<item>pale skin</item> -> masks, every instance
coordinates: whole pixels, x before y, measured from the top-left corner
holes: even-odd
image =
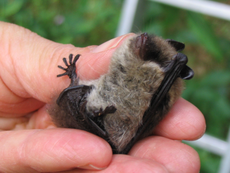
[[[124,172],[139,172],[176,173],[180,172],[187,173],[198,173],[200,168],[200,163],[198,154],[190,147],[182,143],[181,140],[194,140],[199,138],[205,132],[205,121],[203,115],[197,108],[187,101],[181,98],[177,101],[167,116],[155,129],[152,136],[140,141],[133,147],[128,155],[113,155],[110,147],[106,141],[92,134],[76,129],[70,129],[56,128],[46,110],[47,104],[51,102],[61,91],[69,85],[70,81],[67,76],[59,78],[55,76],[63,72],[56,65],[63,65],[62,58],[67,57],[70,53],[82,55],[77,64],[77,74],[83,79],[95,79],[107,71],[111,56],[113,52],[130,34],[116,38],[99,46],[91,46],[82,48],[56,43],[43,38],[32,32],[24,28],[8,23],[0,22],[0,94],[0,164],[0,172],[12,173],[43,172]]]

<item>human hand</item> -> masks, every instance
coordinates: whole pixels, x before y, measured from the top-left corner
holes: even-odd
[[[79,77],[83,79],[95,79],[108,70],[111,54],[129,35],[119,37],[99,46],[91,46],[83,48],[78,48],[71,45],[64,45],[47,40],[24,28],[8,23],[0,22],[0,65],[1,63],[0,74],[1,78],[0,85],[0,130],[0,172],[14,173],[37,172],[93,172],[97,170],[104,172],[181,172],[195,173],[199,171],[200,166],[198,154],[190,147],[180,142],[181,139],[192,140],[199,138],[204,133],[205,127],[205,121],[200,111],[190,103],[181,98],[176,102],[172,109],[163,121],[155,128],[154,133],[158,136],[151,136],[139,142],[133,147],[128,155],[113,155],[110,147],[108,143],[102,139],[85,131],[74,129],[55,128],[46,110],[46,104],[51,102],[54,97],[60,94],[61,91],[69,85],[70,81],[67,77],[57,78],[56,75],[63,72],[56,66],[62,64],[62,58],[67,57],[70,53],[82,55],[77,64],[77,72]]]

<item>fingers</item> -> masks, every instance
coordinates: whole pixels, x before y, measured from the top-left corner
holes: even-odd
[[[205,131],[206,128],[204,116],[202,114],[196,107],[187,101],[182,98],[179,98],[174,105],[166,117],[160,122],[156,128],[155,127],[154,134],[155,134],[166,137],[171,139],[180,140],[193,140],[197,139],[203,135]]]
[[[132,156],[144,159],[148,159],[153,160],[161,164],[171,173],[185,172],[188,173],[198,173],[200,169],[200,162],[199,157],[196,151],[190,147],[178,141],[172,140],[165,138],[156,136],[154,137],[150,137],[143,140],[136,144],[132,149],[129,154]]]
[[[161,164],[156,162],[156,161],[148,159],[144,159],[136,157],[132,157],[127,155],[114,155],[112,161],[108,167],[107,168],[100,171],[96,171],[82,170],[77,169],[65,172],[62,173],[143,173],[150,173],[154,172],[159,173],[169,173],[169,171]]]
[[[36,34],[22,27],[16,25],[3,22],[0,22],[0,34],[1,38],[0,43],[0,64],[2,68],[0,68],[1,79],[0,84],[0,90],[6,94],[0,96],[0,113],[7,115],[11,115],[17,112],[17,116],[30,112],[39,108],[45,103],[49,102],[65,88],[69,85],[70,81],[68,77],[57,78],[56,76],[63,72],[56,67],[63,64],[62,57],[68,57],[71,52],[73,55],[80,54],[82,55],[77,64],[80,77],[84,79],[93,79],[98,77],[107,71],[111,55],[116,48],[125,38],[125,36],[117,38],[100,46],[91,46],[84,48],[77,48],[72,45],[65,45],[53,42],[43,38]],[[30,98],[34,98],[40,101],[31,100],[27,100]],[[28,102],[30,102],[30,106],[28,106]],[[27,105],[27,107],[23,107],[23,105]]]
[[[0,150],[0,154],[2,159],[0,159],[0,172],[10,172],[14,173],[21,172],[55,172],[74,169],[75,168],[100,169],[107,167],[111,160],[112,156],[112,152],[110,147],[107,142],[89,133],[82,131],[78,130],[64,129],[49,129],[45,130],[31,130],[7,132],[0,132],[0,148],[4,148],[4,150]]]
[[[136,144],[129,154],[134,157],[122,155],[115,155],[110,165],[112,155],[111,150],[107,143],[99,138],[86,132],[76,130],[58,129],[51,129],[47,130],[20,131],[8,132],[0,132],[0,143],[1,149],[4,145],[4,150],[0,150],[0,154],[4,159],[0,159],[0,172],[54,172],[72,170],[76,170],[81,171],[77,168],[103,170],[100,172],[149,172],[153,171],[158,172],[183,172],[194,173],[199,172],[199,158],[197,154],[194,150],[182,143],[161,137],[150,137],[143,140]],[[86,151],[91,151],[88,155]],[[84,170],[83,172],[92,172]],[[15,166],[11,166],[13,162]]]
[[[74,53],[77,49],[72,45],[64,45],[47,40],[28,30],[19,26],[2,22],[0,22],[0,35],[2,36],[0,42],[1,46],[0,48],[2,53],[0,56],[0,63],[3,68],[0,69],[1,78],[6,87],[11,93],[12,97],[6,102],[17,103],[20,98],[28,98],[33,97],[40,101],[45,102],[51,98],[51,94],[55,92],[57,88],[61,87],[65,84],[59,83],[58,85],[58,80],[55,78],[58,72],[57,67],[57,63],[61,62],[62,56],[68,56],[70,52]],[[17,98],[13,98],[14,95]]]
[[[112,41],[102,45],[99,47],[94,46],[83,48],[77,48],[72,45],[64,45],[47,40],[28,30],[19,26],[7,23],[0,22],[0,36],[1,34],[0,47],[1,52],[0,59],[1,68],[0,72],[3,82],[8,89],[14,93],[11,93],[11,98],[15,97],[19,96],[24,98],[31,97],[31,96],[41,101],[45,102],[50,101],[51,96],[53,96],[55,92],[60,91],[69,84],[68,78],[57,78],[56,75],[63,72],[56,66],[62,64],[62,57],[68,57],[70,53],[77,54],[83,54],[79,61],[82,66],[82,70],[78,70],[83,78],[85,74],[90,73],[85,78],[91,78],[91,75],[97,72],[99,74],[107,71],[109,60],[113,51],[123,39],[123,37],[115,39]],[[97,64],[94,68],[95,62]]]
[[[129,155],[114,155],[113,159],[109,166],[105,169],[98,172],[105,173],[115,172],[122,173],[131,172],[136,173],[143,172],[172,173],[176,173],[180,172],[187,173],[198,173],[200,168],[199,156],[193,149],[186,145],[182,143],[168,139],[160,137],[150,137],[141,141],[137,144],[134,147],[130,152]],[[86,170],[82,171],[74,169],[76,170],[68,171],[69,173],[80,172],[89,173],[95,172],[99,171],[88,171]]]

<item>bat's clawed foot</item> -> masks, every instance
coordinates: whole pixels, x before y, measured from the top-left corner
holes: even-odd
[[[57,75],[57,77],[62,77],[60,76],[68,75],[69,77],[69,78],[73,79],[71,78],[76,77],[76,67],[75,65],[80,56],[80,54],[77,54],[73,60],[73,54],[70,54],[69,57],[69,65],[68,63],[66,59],[67,58],[63,58],[63,62],[64,62],[67,68],[61,67],[63,66],[58,66],[59,68],[65,71],[65,73]]]

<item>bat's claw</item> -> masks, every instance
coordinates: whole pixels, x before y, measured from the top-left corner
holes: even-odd
[[[108,114],[115,113],[116,109],[117,110],[115,106],[111,105],[109,106],[107,106],[104,110],[101,108],[98,110],[96,110],[92,111],[91,116],[93,117],[97,117],[102,116]]]
[[[75,65],[80,56],[80,54],[77,54],[74,59],[73,61],[73,54],[70,54],[69,57],[69,65],[68,63],[66,59],[67,58],[63,58],[63,62],[64,62],[67,68],[61,67],[63,66],[59,66],[57,67],[65,71],[66,72],[58,75],[56,76],[58,77],[62,77],[60,76],[68,75],[70,79],[71,77],[71,79],[75,76],[76,78],[76,67]]]

